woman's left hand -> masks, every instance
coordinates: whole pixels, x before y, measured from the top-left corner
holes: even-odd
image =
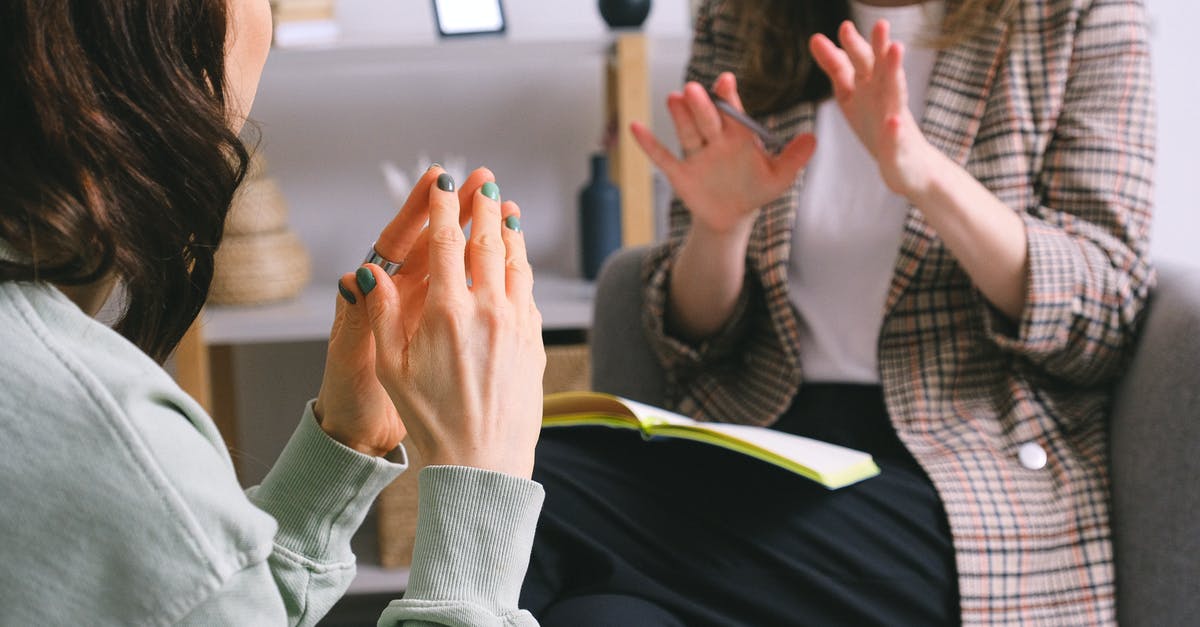
[[[839,29],[840,48],[824,35],[814,35],[810,41],[810,49],[817,63],[831,80],[835,97],[848,122],[877,163],[884,181],[892,191],[910,198],[920,195],[928,186],[929,166],[937,151],[927,142],[909,108],[907,81],[903,67],[904,49],[901,43],[890,40],[890,26],[883,19],[874,26],[870,43],[860,35],[852,22],[845,21]]]

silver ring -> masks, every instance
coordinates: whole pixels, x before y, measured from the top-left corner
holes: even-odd
[[[366,264],[375,264],[382,268],[384,272],[390,276],[394,276],[404,265],[404,261],[398,262],[394,262],[384,257],[377,252],[373,243],[363,263]]]

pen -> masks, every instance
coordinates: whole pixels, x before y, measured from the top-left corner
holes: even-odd
[[[727,101],[714,93],[709,94],[715,105],[719,110],[757,135],[762,141],[766,150],[773,153],[779,151],[780,146],[778,141],[772,133],[752,118],[740,111]]]

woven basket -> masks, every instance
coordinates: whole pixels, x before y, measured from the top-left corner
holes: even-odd
[[[208,301],[220,305],[260,305],[296,297],[310,280],[311,266],[309,255],[295,234],[285,229],[270,233],[225,237],[215,256],[215,271]]]
[[[236,194],[226,220],[225,233],[227,237],[277,232],[287,228],[288,209],[286,199],[275,180],[266,177],[253,180],[245,180]]]
[[[411,563],[417,516],[417,495],[418,477],[421,466],[419,455],[414,446],[405,442],[410,458],[410,468],[382,492],[377,503],[378,513],[380,559],[382,565],[389,568],[408,567]],[[545,393],[586,390],[590,388],[590,352],[587,345],[547,346],[547,364],[543,387]]]

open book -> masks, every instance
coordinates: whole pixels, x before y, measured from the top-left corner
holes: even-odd
[[[646,439],[659,436],[689,439],[729,449],[784,468],[817,482],[830,489],[837,489],[877,475],[880,471],[870,454],[840,446],[761,427],[696,421],[669,411],[611,395],[587,392],[567,392],[547,395],[544,400],[543,428],[588,425],[638,429]]]

